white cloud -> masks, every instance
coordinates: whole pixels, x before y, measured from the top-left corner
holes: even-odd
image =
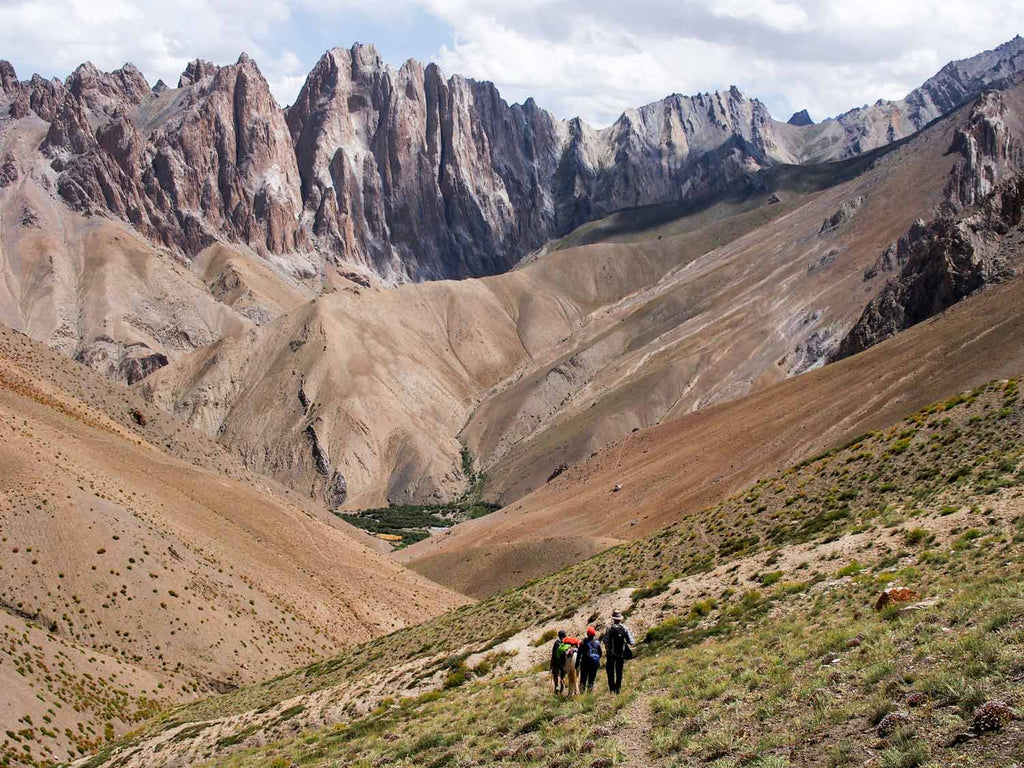
[[[244,50],[256,59],[281,103],[289,104],[324,46],[351,44],[356,36],[400,56],[409,43],[409,18],[420,57],[432,56],[446,71],[494,81],[507,99],[520,101],[530,96],[563,118],[579,114],[594,124],[607,124],[626,108],[657,99],[671,92],[691,93],[737,85],[748,95],[760,97],[779,118],[806,106],[817,119],[880,98],[899,98],[953,58],[967,57],[1024,31],[1024,4],[1015,0],[715,0],[453,0],[183,0],[0,0],[0,55],[11,59],[26,78],[33,68],[62,76],[86,59],[107,70],[131,60],[154,82],[159,77],[173,85],[186,62],[198,56],[226,64]]]
[[[439,57],[447,70],[493,80],[516,98],[526,91],[561,115],[579,112],[593,123],[606,124],[626,107],[657,99],[670,92],[690,93],[738,85],[746,94],[763,99],[780,119],[804,107],[819,119],[880,98],[900,98],[951,59],[966,57],[1003,42],[1024,29],[1024,3],[995,1],[831,0],[718,0],[714,1],[594,0],[586,4],[555,0],[543,4],[504,2],[469,3],[464,0],[432,0],[434,9],[456,30],[458,43],[443,48]]]
[[[120,0],[0,0],[0,55],[16,63],[21,78],[41,69],[42,74],[64,76],[85,60],[108,71],[130,61],[141,69],[152,84],[159,78],[173,86],[188,61],[201,56],[222,63],[234,61],[243,50],[249,53],[274,80],[291,89],[299,87],[288,77],[304,77],[306,67],[295,53],[274,44],[274,29],[289,22],[290,12],[288,0],[220,0],[215,3],[204,0],[175,0],[171,2]]]

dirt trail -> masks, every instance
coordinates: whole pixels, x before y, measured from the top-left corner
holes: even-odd
[[[625,762],[621,764],[627,768],[649,768],[657,764],[649,754],[650,742],[648,736],[652,726],[649,697],[638,695],[624,712],[628,724],[622,729],[616,732],[615,736],[625,757]]]

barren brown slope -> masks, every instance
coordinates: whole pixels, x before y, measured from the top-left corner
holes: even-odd
[[[659,281],[670,270],[793,209],[796,200],[729,218],[714,215],[672,238],[651,237],[637,243],[610,243],[556,251],[520,270],[493,278],[409,285],[393,290],[351,288],[321,297],[262,328],[225,339],[169,365],[138,385],[151,400],[236,449],[249,465],[305,492],[324,495],[336,472],[345,477],[349,491],[348,506],[371,506],[410,499],[447,499],[463,490],[458,434],[474,406],[504,382],[520,375],[621,299]],[[762,191],[756,194],[762,203],[769,193]]]
[[[150,711],[152,701],[172,701],[257,680],[464,603],[464,599],[407,570],[361,543],[366,537],[269,482],[248,472],[217,443],[148,406],[136,394],[10,330],[0,327],[0,566],[2,727],[15,732],[28,727],[32,734],[21,739],[35,756],[64,758],[118,732]]]
[[[1013,375],[1024,363],[1024,279],[1020,278],[960,303],[944,313],[852,358],[762,389],[753,394],[626,437],[501,512],[457,526],[444,536],[433,538],[402,551],[400,556],[423,574],[464,593],[481,597],[555,570],[618,541],[632,539],[673,522],[726,497],[757,478],[893,420],[901,414],[991,379]]]
[[[982,193],[968,198],[967,206],[981,199],[1000,179],[1012,179],[1022,166],[1014,148],[1024,141],[1024,88],[1020,85],[987,95],[889,151],[839,164],[776,169],[777,197],[785,201],[802,189],[821,190],[776,219],[680,267],[649,288],[626,298],[483,401],[461,435],[489,475],[489,490],[507,503],[542,485],[559,467],[574,464],[633,431],[752,392],[757,388],[822,365],[860,315],[864,305],[899,268],[898,258],[881,259],[916,221],[965,209],[960,180]]]

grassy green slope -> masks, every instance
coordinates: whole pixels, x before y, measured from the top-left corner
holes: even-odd
[[[767,593],[751,589],[722,604],[700,627],[693,618],[651,629],[638,660],[627,667],[627,688],[619,698],[601,692],[569,702],[551,697],[546,682],[533,676],[510,676],[381,706],[369,715],[346,725],[313,730],[299,737],[233,755],[225,765],[469,766],[501,762],[529,766],[693,765],[738,766],[855,766],[871,758],[884,767],[1009,765],[1024,757],[1024,732],[1015,722],[1000,732],[948,747],[954,736],[966,732],[975,710],[988,699],[1018,700],[1024,690],[1024,585],[1020,582],[1022,528],[988,530],[968,548],[962,536],[951,545],[887,555],[816,590],[809,582],[787,582]],[[877,593],[894,579],[909,580],[923,593],[945,595],[938,603],[902,613],[898,608],[876,614],[870,607]],[[891,711],[907,715],[907,721],[883,738],[878,735],[879,722]]]
[[[336,685],[358,691],[372,675],[428,655],[449,669],[449,688],[385,705],[342,726],[330,726],[231,757],[227,753],[257,731],[225,737],[202,756],[242,764],[465,765],[501,759],[526,765],[859,765],[873,755],[883,766],[1009,764],[1020,757],[1021,729],[1013,722],[1002,733],[945,748],[986,698],[1024,695],[1024,588],[1022,584],[1024,413],[1016,381],[992,384],[916,413],[903,422],[791,469],[645,539],[617,547],[546,578],[252,688],[197,703],[168,713],[108,755],[125,753],[157,732],[255,710]],[[635,599],[659,595],[667,601],[628,673],[634,684],[623,698],[585,697],[569,703],[550,699],[536,674],[478,679],[460,663],[468,650],[482,651],[521,630],[558,616],[622,585],[642,586]],[[881,587],[896,580],[930,599],[913,612],[874,611],[871,606]],[[707,584],[701,600],[674,605],[669,580],[687,575]],[[881,739],[873,726],[891,708],[909,712],[911,725]],[[858,563],[829,566],[829,547],[843,542],[856,547]],[[818,557],[793,566],[788,554],[798,542],[810,542]],[[738,578],[737,569],[755,556],[764,563],[752,582]],[[904,702],[913,692],[924,694],[923,706],[911,709]],[[410,681],[394,680],[395,701]]]

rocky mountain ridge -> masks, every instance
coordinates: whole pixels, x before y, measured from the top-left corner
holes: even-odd
[[[156,372],[138,385],[154,402],[231,446],[254,469],[327,501],[334,476],[345,477],[347,507],[366,508],[392,503],[441,503],[456,497],[466,488],[461,453],[466,448],[488,478],[491,497],[508,505],[543,484],[560,465],[575,465],[624,435],[741,397],[781,379],[821,366],[885,280],[862,280],[885,247],[944,202],[951,171],[963,157],[949,150],[971,115],[967,106],[904,142],[841,162],[771,168],[711,208],[632,209],[585,231],[606,234],[577,246],[577,237],[506,274],[485,279],[408,285],[385,291],[344,290],[327,295],[242,338],[221,340]]]
[[[553,118],[533,103],[507,106],[493,87],[410,62],[393,72],[370,46],[325,53],[292,108],[280,111],[255,63],[245,55],[228,67],[193,61],[174,88],[149,88],[131,66],[107,75],[83,66],[65,83],[19,80],[5,67],[0,158],[0,249],[9,281],[0,287],[0,318],[118,380],[141,383],[153,401],[231,447],[250,467],[336,506],[451,499],[465,488],[460,455],[468,447],[507,502],[538,486],[558,466],[580,461],[626,433],[711,406],[824,364],[880,286],[860,277],[919,217],[929,218],[954,177],[959,196],[982,195],[991,189],[986,155],[948,152],[968,106],[909,140],[838,162],[801,165],[837,153],[836,119],[805,127],[780,123],[737,89],[688,97],[677,95],[628,112],[605,130]],[[509,273],[516,254],[612,210],[622,223],[664,220],[637,240],[616,240],[614,247],[557,249]],[[395,282],[506,271],[496,278],[378,290],[382,277]],[[1001,73],[1012,64],[1019,39],[993,56]],[[972,140],[981,148],[992,144],[983,123]],[[42,111],[15,118],[23,104],[39,103]],[[60,97],[50,121],[43,118],[49,96]],[[947,176],[960,157],[969,172]]]
[[[579,119],[559,120],[530,100],[509,106],[491,83],[442,74],[437,66],[408,61],[396,71],[369,45],[327,51],[312,70],[293,107],[280,110],[256,64],[246,55],[225,68],[198,59],[188,65],[175,89],[151,88],[132,64],[106,74],[85,63],[64,82],[37,77],[21,82],[8,62],[0,63],[0,106],[14,119],[37,117],[51,124],[41,148],[52,159],[59,196],[77,211],[107,213],[130,223],[148,238],[190,258],[216,240],[244,243],[301,278],[317,278],[335,264],[351,265],[394,282],[502,273],[548,240],[616,210],[664,202],[705,199],[770,165],[843,158],[909,135],[994,81],[1024,69],[1024,42],[1018,37],[994,50],[947,66],[900,102],[880,102],[819,123],[774,121],[761,103],[736,89],[687,97],[676,94],[624,113],[612,126],[596,130]]]

